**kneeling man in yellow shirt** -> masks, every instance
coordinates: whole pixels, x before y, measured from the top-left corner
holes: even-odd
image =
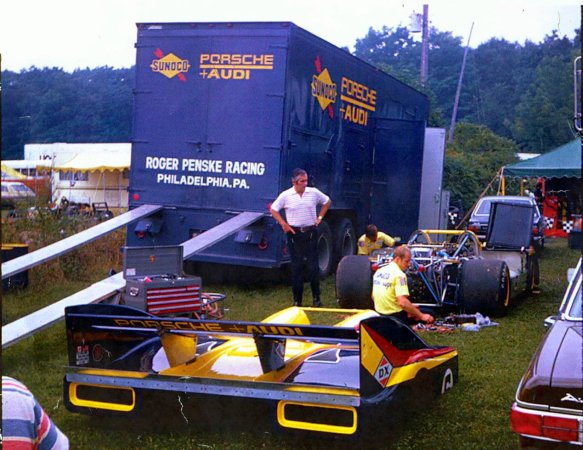
[[[373,284],[372,295],[376,311],[383,315],[391,315],[397,317],[406,322],[411,320],[431,323],[435,320],[432,315],[424,313],[409,301],[409,292],[405,272],[409,266],[411,261],[411,250],[403,245],[395,249],[392,262],[387,265],[379,269],[375,274],[373,278]]]
[[[381,249],[384,245],[389,247],[393,247],[397,241],[394,238],[378,230],[377,226],[371,224],[366,226],[365,233],[358,239],[358,255],[370,255],[375,250]]]

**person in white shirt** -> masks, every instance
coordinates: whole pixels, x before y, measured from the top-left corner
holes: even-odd
[[[303,267],[304,257],[307,261],[309,278],[313,299],[313,306],[321,307],[319,273],[317,247],[317,227],[322,221],[331,204],[330,198],[314,187],[308,187],[308,173],[302,169],[294,169],[292,176],[292,187],[282,192],[271,205],[271,213],[287,235],[291,261],[293,306],[302,306],[303,290]],[[285,220],[280,213],[281,209],[285,211]],[[316,211],[320,205],[320,212]]]

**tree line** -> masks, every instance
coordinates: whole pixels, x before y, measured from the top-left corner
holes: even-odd
[[[553,31],[540,44],[527,41],[522,45],[502,39],[493,38],[468,52],[457,114],[458,121],[484,126],[497,135],[513,140],[521,151],[541,153],[573,140],[573,61],[581,52],[580,28],[572,40]],[[419,70],[421,55],[421,43],[414,40],[405,27],[391,28],[384,27],[380,30],[370,29],[365,37],[357,40],[354,54],[425,92],[432,101],[430,125],[449,128],[465,48],[462,44],[462,38],[431,28],[429,35],[428,64],[428,77],[426,86],[422,87],[419,82]]]
[[[570,39],[553,31],[540,43],[526,42],[522,44],[494,38],[468,51],[457,113],[458,125],[453,142],[447,146],[444,187],[452,191],[452,196],[468,207],[494,175],[501,165],[514,162],[514,154],[519,151],[546,152],[573,139],[573,60],[580,52],[580,30],[576,30],[576,38]],[[108,66],[75,70],[71,74],[59,68],[31,68],[17,72],[2,70],[2,159],[22,159],[24,143],[81,142],[128,142],[131,135],[134,68],[116,69]],[[465,48],[460,37],[430,28],[428,53],[428,78],[425,86],[421,86],[419,79],[421,45],[404,27],[377,29],[370,28],[366,36],[356,41],[354,55],[376,66],[427,94],[431,102],[429,126],[449,128]]]

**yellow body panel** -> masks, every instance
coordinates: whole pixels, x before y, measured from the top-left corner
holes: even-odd
[[[277,415],[278,423],[283,427],[306,430],[342,434],[354,434],[357,428],[358,421],[357,420],[358,416],[355,408],[348,406],[333,406],[317,404],[293,402],[289,401],[279,401],[277,408]],[[352,424],[349,426],[345,426],[321,423],[293,420],[287,419],[285,416],[285,408],[289,405],[296,405],[308,408],[346,411],[352,415]]]
[[[287,390],[285,391],[294,392],[310,393],[327,394],[339,395],[352,396],[360,396],[359,391],[355,389],[341,388],[334,388],[318,386],[311,387],[303,385],[304,386],[291,386],[285,389]]]
[[[90,369],[83,369],[79,370],[79,373],[87,375],[96,375],[113,377],[132,378],[146,378],[149,374],[145,372],[133,371],[128,371],[113,369],[100,369],[92,368]]]
[[[98,385],[83,383],[71,383],[69,386],[69,399],[71,403],[76,406],[83,407],[123,412],[129,412],[133,410],[135,406],[135,402],[136,398],[134,389],[132,388],[119,387],[115,386]],[[78,397],[77,393],[77,389],[83,386],[88,386],[100,389],[110,389],[119,391],[122,390],[131,392],[131,404],[122,404],[84,399]]]
[[[263,373],[254,341],[250,338],[237,338],[221,344],[221,352],[210,352],[199,356],[194,365],[187,363],[161,371],[161,375],[201,377],[205,378],[228,379],[250,381],[280,381],[290,375],[309,355],[326,348],[338,348],[337,346],[325,344],[316,344],[305,341],[287,340],[285,355],[286,366],[280,370]]]
[[[383,354],[381,350],[374,341],[366,330],[361,329],[361,361],[362,365],[373,377],[383,357]]]
[[[190,336],[168,333],[163,333],[160,338],[170,366],[173,367],[193,361],[196,356],[196,350],[197,336],[195,335]]]
[[[453,358],[457,357],[457,350],[449,353],[415,363],[393,368],[393,370],[385,387],[387,387],[409,381],[414,379],[419,371],[422,369],[430,370],[440,365]]]
[[[286,340],[285,358],[286,364],[284,368],[280,370],[263,373],[254,340],[249,337],[234,338],[225,336],[228,341],[221,344],[221,352],[212,351],[196,357],[196,365],[191,364],[193,360],[160,371],[160,375],[202,377],[251,381],[280,381],[290,375],[309,355],[326,348],[338,348],[338,345],[317,344],[307,341],[290,339]],[[341,321],[335,326],[358,326],[360,320],[378,314],[374,311],[345,309],[307,308],[290,307],[276,313],[261,322],[280,324],[309,325],[310,321],[305,311],[324,312],[330,312],[341,315]],[[353,346],[345,346],[342,348],[356,348]],[[166,352],[168,357],[169,348]]]

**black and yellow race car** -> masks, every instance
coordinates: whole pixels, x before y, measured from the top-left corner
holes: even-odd
[[[412,255],[411,265],[406,272],[408,280],[411,301],[434,315],[458,312],[473,314],[479,312],[486,315],[503,316],[521,295],[529,293],[535,285],[534,260],[527,249],[531,238],[532,209],[503,204],[495,204],[492,209],[496,212],[487,241],[483,245],[472,231],[456,230],[415,230],[406,244]],[[376,269],[392,262],[394,248],[388,247],[373,252],[371,256],[350,255],[343,258],[338,265],[336,276],[336,293],[339,306],[345,308],[373,308],[372,296],[373,278]]]
[[[66,321],[69,364],[64,382],[65,404],[70,411],[87,414],[108,414],[132,417],[164,414],[165,408],[178,408],[185,421],[200,420],[214,411],[225,421],[231,414],[236,420],[247,418],[268,419],[278,429],[357,436],[363,431],[379,433],[383,425],[398,421],[413,406],[444,393],[457,383],[458,353],[454,348],[429,346],[405,324],[393,318],[380,316],[372,310],[319,309],[290,307],[259,322],[215,321],[160,317],[127,306],[96,304],[66,308]]]

